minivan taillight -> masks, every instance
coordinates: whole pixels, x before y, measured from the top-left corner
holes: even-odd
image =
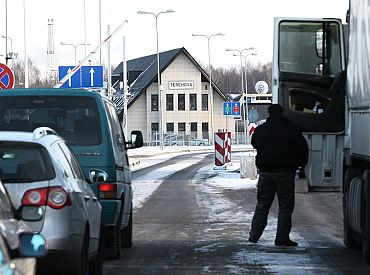
[[[117,198],[117,184],[115,183],[102,183],[104,184],[99,184],[99,198]]]
[[[66,206],[70,206],[71,204],[70,194],[61,186],[56,186],[52,187],[49,187],[33,189],[26,191],[22,199],[22,205],[26,205],[41,206],[47,205],[54,209],[60,209]]]

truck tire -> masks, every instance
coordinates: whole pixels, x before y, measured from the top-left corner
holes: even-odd
[[[370,185],[369,187],[370,181],[370,170],[365,170],[363,177],[364,182],[363,186],[362,199],[362,204],[361,223],[361,227],[362,247],[362,254],[367,264],[370,264],[370,209]]]
[[[124,248],[128,248],[132,247],[133,229],[133,209],[131,204],[130,216],[129,217],[129,221],[126,227],[121,230],[121,247]]]
[[[344,243],[347,248],[355,248],[357,249],[361,247],[361,243],[354,237],[356,236],[355,232],[351,228],[349,224],[349,217],[350,213],[349,204],[349,191],[351,184],[355,184],[351,181],[356,177],[360,177],[362,173],[361,169],[356,168],[351,166],[347,170],[344,177],[343,192],[343,216],[344,234],[343,239]]]

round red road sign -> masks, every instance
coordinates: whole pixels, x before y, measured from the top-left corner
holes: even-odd
[[[14,84],[14,75],[12,71],[7,65],[0,63],[0,90],[11,89],[13,88]]]

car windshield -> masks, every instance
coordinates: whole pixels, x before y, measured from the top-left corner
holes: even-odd
[[[0,106],[0,131],[33,131],[36,127],[44,126],[52,128],[71,145],[96,145],[101,143],[101,131],[97,107],[93,98],[87,97],[63,96],[7,96],[1,97]]]
[[[0,177],[3,181],[3,183],[22,183],[49,180],[55,178],[55,172],[54,172],[51,160],[45,148],[38,144],[18,142],[0,142]]]

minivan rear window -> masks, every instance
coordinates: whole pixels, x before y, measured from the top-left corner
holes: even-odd
[[[36,127],[46,126],[53,129],[71,145],[97,145],[101,143],[102,136],[97,106],[95,100],[89,97],[67,96],[7,96],[0,99],[0,131],[28,131],[32,132]]]
[[[3,181],[3,183],[18,183],[42,181],[50,180],[55,178],[55,174],[50,157],[46,149],[39,144],[19,142],[0,142],[0,177]]]

